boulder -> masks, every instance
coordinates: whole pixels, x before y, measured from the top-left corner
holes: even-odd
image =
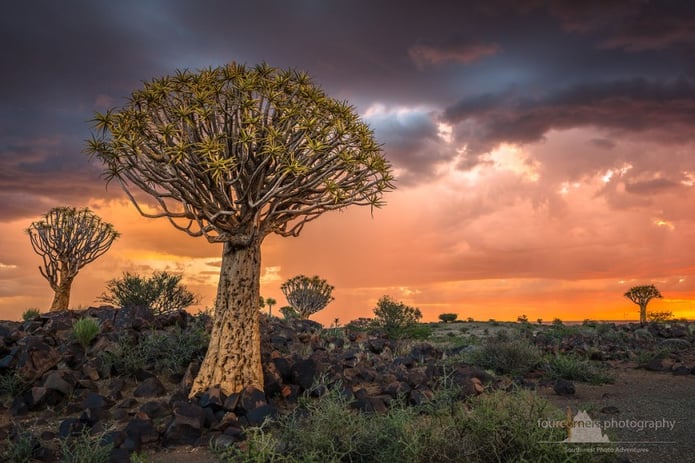
[[[574,383],[571,381],[563,379],[557,379],[553,387],[554,392],[559,395],[574,395],[576,391]]]
[[[163,395],[166,391],[165,387],[157,377],[152,376],[146,379],[134,390],[133,395],[136,397],[155,397]]]

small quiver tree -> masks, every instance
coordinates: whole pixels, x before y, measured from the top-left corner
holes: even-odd
[[[88,143],[88,151],[105,165],[105,177],[117,180],[143,217],[166,217],[174,227],[193,236],[203,236],[211,243],[223,243],[221,268],[210,344],[190,393],[191,397],[217,384],[228,395],[250,385],[263,390],[258,307],[262,240],[270,233],[297,237],[306,223],[329,211],[353,205],[381,207],[383,193],[393,189],[391,170],[369,128],[349,105],[329,98],[307,75],[293,70],[280,71],[263,64],[252,68],[234,64],[196,72],[184,71],[145,83],[144,88],[134,92],[126,106],[96,115],[96,133]],[[153,198],[157,209],[140,207],[144,193]]]
[[[278,302],[273,298],[267,298],[265,301],[265,303],[268,307],[268,315],[269,317],[272,316],[272,307]]]
[[[333,300],[332,293],[334,287],[328,284],[327,281],[315,276],[311,278],[303,275],[299,275],[290,279],[281,285],[281,289],[291,307],[295,309],[300,318],[306,319],[313,314],[325,308]]]
[[[640,324],[644,325],[647,321],[647,304],[654,298],[661,298],[663,297],[658,289],[653,285],[642,285],[633,287],[623,295],[639,306],[640,310]]]
[[[73,281],[80,269],[105,253],[119,235],[111,224],[103,222],[99,217],[88,209],[80,209],[65,207],[53,208],[38,221],[32,223],[27,230],[33,250],[43,259],[43,265],[39,267],[40,273],[49,283],[55,294],[50,310],[55,311],[68,309],[70,294]]]

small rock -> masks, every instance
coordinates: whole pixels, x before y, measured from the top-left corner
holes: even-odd
[[[151,420],[145,420],[136,418],[129,422],[124,430],[127,437],[133,440],[136,444],[136,449],[139,449],[140,445],[155,442],[159,439],[159,433],[154,428]]]
[[[139,410],[147,415],[150,419],[154,419],[163,417],[171,414],[168,406],[165,402],[161,401],[149,401],[141,406]]]
[[[309,358],[310,359],[301,360],[295,363],[291,368],[291,378],[292,382],[299,385],[306,390],[306,389],[310,389],[314,381],[317,369],[317,364],[313,359]]]
[[[576,390],[573,382],[566,380],[562,379],[558,379],[555,383],[553,388],[555,393],[559,395],[574,395]]]
[[[681,376],[690,374],[690,369],[685,366],[681,365],[676,367],[672,370],[673,375]]]
[[[245,414],[259,407],[267,404],[266,397],[263,391],[261,391],[252,386],[248,386],[242,391],[239,399],[239,403],[237,408],[241,414]]]
[[[278,411],[276,407],[272,405],[266,404],[255,408],[247,412],[245,416],[251,426],[259,426],[268,418],[273,418],[278,415]]]
[[[205,414],[203,408],[195,404],[180,403],[173,409],[174,416],[174,420],[177,425],[185,425],[197,430],[202,430],[205,420]]]
[[[213,386],[203,393],[198,402],[201,407],[214,407],[217,409],[222,408],[223,405],[226,399],[226,395],[221,390],[220,386]]]
[[[621,411],[616,407],[614,406],[606,406],[601,409],[600,412],[604,414],[608,414],[612,415],[617,414]]]
[[[136,397],[156,397],[164,394],[166,390],[162,383],[161,383],[157,377],[151,377],[146,379],[134,390],[133,395]]]

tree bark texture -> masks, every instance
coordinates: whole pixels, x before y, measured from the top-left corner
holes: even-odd
[[[648,301],[640,304],[640,323],[641,325],[645,325],[647,321],[646,310]]]
[[[71,287],[73,281],[73,277],[67,277],[61,276],[61,280],[59,284],[55,288],[55,292],[53,301],[51,306],[50,311],[56,311],[67,310],[69,306]]]
[[[236,247],[229,243],[224,245],[211,339],[206,355],[189,394],[191,398],[213,386],[218,385],[226,395],[240,391],[247,386],[253,386],[263,391],[263,379],[258,302],[260,291],[260,242],[254,241],[251,245],[244,247]]]

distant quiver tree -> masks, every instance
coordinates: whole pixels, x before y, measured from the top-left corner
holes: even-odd
[[[298,275],[288,280],[281,285],[281,289],[291,307],[295,309],[300,318],[309,318],[309,316],[325,308],[330,302],[334,300],[332,296],[333,286],[329,285],[327,281],[316,276],[310,278],[304,275]]]
[[[95,116],[95,131],[86,149],[103,163],[107,180],[117,180],[143,217],[166,217],[174,227],[193,236],[203,236],[211,243],[223,243],[221,268],[210,345],[190,392],[191,397],[217,384],[228,395],[250,385],[263,390],[258,305],[262,241],[269,233],[297,237],[306,223],[327,212],[353,205],[382,207],[382,194],[394,188],[391,169],[371,131],[349,104],[329,98],[306,74],[291,70],[278,70],[265,64],[250,67],[234,64],[192,72],[186,70],[145,83],[142,89],[134,91],[126,105]],[[156,207],[145,200],[145,194],[152,198]]]
[[[73,281],[80,269],[105,253],[119,235],[111,224],[107,223],[87,208],[81,209],[66,207],[58,207],[50,210],[40,220],[33,222],[27,230],[33,250],[43,259],[43,265],[39,267],[40,273],[49,283],[55,293],[50,311],[66,310],[69,306],[70,294]]]
[[[659,290],[653,285],[642,285],[633,287],[623,295],[639,306],[640,314],[640,322],[643,326],[647,321],[647,304],[654,298],[661,298],[663,297]]]

